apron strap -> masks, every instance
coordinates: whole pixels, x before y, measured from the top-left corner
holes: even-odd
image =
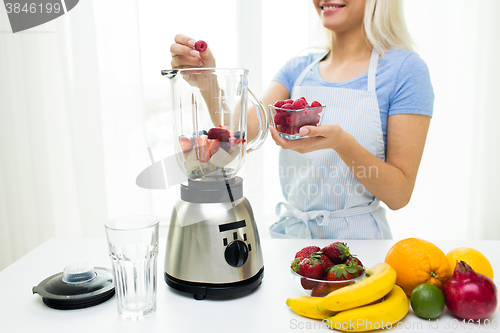
[[[372,53],[371,55],[368,73],[368,91],[371,92],[376,92],[376,75],[378,62],[379,58],[379,54],[375,47],[373,47]]]
[[[296,86],[300,86],[305,77],[311,69],[325,57],[330,51],[326,51],[323,53],[316,59],[303,70],[294,83],[293,87],[292,88]]]
[[[372,92],[376,92],[376,75],[379,58],[379,54],[377,50],[373,48],[370,60],[368,74],[368,91]],[[330,51],[325,51],[302,71],[294,83],[293,87],[301,85],[305,77],[311,69],[325,57]]]

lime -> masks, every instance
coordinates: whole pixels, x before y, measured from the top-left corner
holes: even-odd
[[[422,283],[417,286],[413,291],[411,295],[410,300],[411,306],[416,315],[422,318],[427,319],[434,319],[440,316],[444,309],[445,305],[445,299],[443,294],[439,288],[434,285],[427,283]]]

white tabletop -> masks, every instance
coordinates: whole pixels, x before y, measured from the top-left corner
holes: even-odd
[[[163,267],[165,239],[160,239],[160,250],[158,270],[158,299],[156,314],[150,318],[139,322],[125,322],[118,317],[116,306],[116,296],[102,304],[86,309],[64,311],[51,309],[44,304],[39,296],[32,294],[32,288],[47,277],[62,271],[66,265],[87,260],[95,266],[111,267],[105,238],[52,238],[22,258],[0,272],[0,332],[35,332],[48,329],[48,332],[149,332],[223,332],[228,330],[243,332],[268,332],[327,331],[321,322],[301,317],[292,312],[285,304],[287,298],[301,296],[289,276],[289,263],[300,248],[309,245],[325,246],[332,240],[284,240],[262,239],[265,271],[263,283],[254,291],[242,297],[223,299],[208,298],[202,301],[195,301],[192,296],[175,291],[166,285],[163,278]],[[408,332],[444,331],[451,332],[458,330],[469,332],[500,332],[500,305],[490,319],[497,325],[496,329],[476,323],[470,328],[465,326],[446,309],[438,321],[429,322],[416,317],[411,309],[400,325],[401,331]],[[383,261],[388,250],[397,241],[361,241],[349,240],[348,245],[367,267]],[[500,241],[434,241],[436,245],[446,252],[457,246],[470,246],[482,252],[490,259],[496,274],[500,274]]]

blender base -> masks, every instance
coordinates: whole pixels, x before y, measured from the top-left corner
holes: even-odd
[[[185,281],[175,278],[164,272],[164,278],[166,283],[171,287],[182,292],[193,294],[194,299],[199,300],[205,299],[207,295],[228,296],[239,294],[253,289],[259,286],[263,280],[264,266],[259,271],[259,272],[249,279],[237,282],[221,284],[209,283],[201,283]]]

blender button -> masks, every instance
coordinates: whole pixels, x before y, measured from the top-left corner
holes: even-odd
[[[237,232],[234,232],[233,234],[233,238],[235,241],[238,237],[237,236]]]
[[[248,246],[248,251],[251,251],[251,244],[248,244],[247,248]]]
[[[244,241],[247,241],[247,235],[245,234],[243,235]]]
[[[223,241],[223,245],[226,246],[227,246],[228,242],[227,238],[224,238]]]

